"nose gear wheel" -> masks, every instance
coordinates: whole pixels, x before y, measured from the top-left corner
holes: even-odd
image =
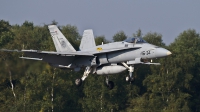
[[[76,85],[79,86],[82,84],[82,79],[76,79],[75,82]]]
[[[134,81],[133,75],[132,75],[134,71],[134,69],[133,65],[128,66],[125,62],[122,62],[123,65],[127,68],[129,72],[129,76],[126,77],[126,81],[128,82],[129,80],[130,83]]]

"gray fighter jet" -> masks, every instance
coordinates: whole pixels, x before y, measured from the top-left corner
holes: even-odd
[[[159,65],[159,63],[152,63],[146,60],[151,60],[151,59],[163,57],[167,56],[171,54],[171,52],[163,48],[148,43],[140,37],[134,38],[129,38],[124,41],[105,44],[100,45],[96,46],[93,33],[91,29],[84,31],[80,46],[77,52],[57,27],[56,25],[49,25],[48,27],[54,43],[56,51],[50,51],[28,50],[9,50],[3,49],[3,51],[11,51],[22,52],[28,57],[19,57],[23,59],[41,60],[46,62],[50,65],[54,67],[72,69],[76,71],[80,71],[80,68],[85,67],[85,70],[83,74],[82,78],[76,79],[75,84],[79,87],[82,83],[88,76],[89,74],[106,75],[106,83],[109,89],[111,89],[114,87],[114,83],[111,81],[109,81],[108,75],[113,74],[117,74],[126,70],[128,70],[130,74],[126,76],[126,81],[133,81],[132,73],[134,72],[134,64],[150,64]]]

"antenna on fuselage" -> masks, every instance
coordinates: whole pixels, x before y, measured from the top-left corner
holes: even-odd
[[[137,38],[135,38],[134,44],[138,43],[137,42]]]

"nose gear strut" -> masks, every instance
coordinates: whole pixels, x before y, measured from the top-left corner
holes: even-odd
[[[133,75],[132,75],[134,71],[134,69],[133,65],[128,66],[125,62],[122,62],[123,65],[127,68],[129,72],[129,76],[126,77],[126,81],[128,82],[129,80],[130,82],[134,81]]]

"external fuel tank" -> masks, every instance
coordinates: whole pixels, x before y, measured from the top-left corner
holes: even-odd
[[[127,69],[123,66],[117,65],[108,65],[110,66],[106,66],[98,67],[96,70],[97,75],[107,75],[116,74],[124,71],[125,70]]]

